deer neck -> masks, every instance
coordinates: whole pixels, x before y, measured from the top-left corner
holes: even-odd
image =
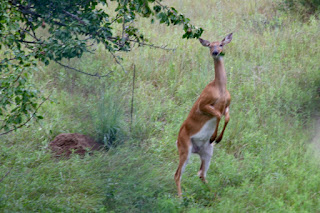
[[[217,57],[219,58],[214,58],[214,62],[215,76],[215,80],[214,78],[215,83],[219,88],[221,93],[225,93],[226,89],[227,79],[225,70],[224,66],[223,59],[222,57]]]

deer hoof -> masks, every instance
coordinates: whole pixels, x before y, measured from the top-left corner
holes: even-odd
[[[219,143],[222,139],[223,138],[219,137],[214,141],[217,143]]]

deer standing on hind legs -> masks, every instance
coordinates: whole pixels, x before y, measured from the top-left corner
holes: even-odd
[[[230,94],[226,88],[227,80],[223,60],[223,47],[232,41],[232,32],[220,42],[210,42],[200,38],[199,40],[202,45],[210,48],[210,55],[214,58],[215,79],[206,86],[193,106],[187,118],[183,123],[180,129],[177,142],[177,145],[179,153],[179,164],[175,174],[175,180],[178,191],[178,196],[182,196],[181,185],[181,177],[188,162],[191,153],[199,154],[201,161],[201,165],[198,174],[201,180],[206,184],[206,174],[209,167],[211,158],[213,154],[214,142],[219,143],[222,139],[226,127],[230,119],[229,112],[229,107],[231,100]],[[219,123],[223,116],[225,116],[225,121],[224,126],[219,136],[217,138]]]

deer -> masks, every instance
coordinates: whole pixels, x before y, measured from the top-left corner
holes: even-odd
[[[219,143],[222,140],[225,130],[230,119],[229,108],[231,100],[231,96],[226,87],[227,79],[223,59],[224,54],[223,49],[225,45],[231,42],[232,38],[232,33],[230,33],[221,41],[210,42],[201,38],[198,39],[202,45],[209,48],[210,54],[213,58],[214,62],[215,78],[204,89],[192,107],[186,119],[181,126],[176,143],[179,154],[179,162],[178,167],[174,176],[178,192],[178,196],[181,197],[182,193],[181,188],[181,178],[191,154],[199,154],[201,161],[201,165],[198,174],[203,183],[207,183],[206,175],[210,165],[211,158],[213,154],[214,145]],[[220,134],[218,136],[218,129],[220,121],[224,116],[225,122],[223,128]]]

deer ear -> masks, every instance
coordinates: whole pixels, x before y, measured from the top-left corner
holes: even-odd
[[[199,38],[200,43],[204,46],[207,47],[210,45],[210,42],[206,40]]]
[[[222,41],[223,45],[225,45],[231,42],[233,33],[231,33],[225,37]]]

